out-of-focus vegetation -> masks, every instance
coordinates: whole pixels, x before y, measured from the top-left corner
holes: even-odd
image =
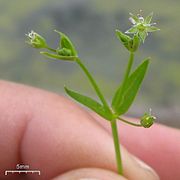
[[[149,107],[153,108],[154,115],[157,115],[159,121],[176,127],[180,127],[180,97],[180,60],[179,56],[180,48],[180,22],[180,0],[156,0],[146,1],[114,0],[110,1],[106,0],[93,0],[89,1],[77,0],[38,0],[24,1],[16,0],[10,1],[0,0],[0,78],[27,84],[57,92],[63,93],[63,85],[66,84],[70,87],[93,96],[93,90],[89,88],[89,84],[78,67],[72,63],[60,62],[43,58],[36,50],[29,47],[25,42],[25,34],[32,29],[47,38],[48,42],[52,47],[56,47],[58,43],[57,39],[58,35],[52,30],[57,29],[68,34],[76,45],[80,56],[98,81],[105,95],[110,99],[115,90],[120,80],[128,58],[128,53],[115,37],[115,29],[118,28],[123,31],[128,29],[131,25],[128,19],[128,12],[137,13],[139,9],[143,9],[145,16],[153,10],[154,16],[153,22],[157,22],[157,25],[162,31],[154,33],[148,37],[145,43],[141,48],[136,57],[136,63],[139,63],[144,58],[150,55],[152,59],[149,70],[135,104],[131,109],[130,115],[142,115],[143,111],[148,111]]]

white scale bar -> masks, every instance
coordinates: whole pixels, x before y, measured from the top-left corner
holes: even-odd
[[[8,175],[8,173],[19,173],[20,175],[21,172],[25,172],[26,174],[29,173],[33,173],[31,174],[36,173],[38,173],[40,176],[40,171],[38,170],[6,170],[5,173],[5,175]]]

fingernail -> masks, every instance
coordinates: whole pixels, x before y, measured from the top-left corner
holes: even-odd
[[[154,179],[152,180],[160,180],[160,179],[156,172],[149,166],[144,162],[136,157],[133,157],[137,163],[138,163],[140,167],[150,172],[154,177]]]

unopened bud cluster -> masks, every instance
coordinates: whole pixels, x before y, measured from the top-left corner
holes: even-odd
[[[45,39],[37,33],[33,31],[25,35],[28,37],[28,41],[25,41],[33,47],[36,48],[41,48],[47,49],[54,52],[53,54],[48,52],[39,52],[42,54],[50,58],[53,58],[63,60],[68,60],[72,61],[76,59],[77,55],[78,56],[74,46],[68,37],[64,34],[56,30],[55,30],[61,37],[59,43],[59,45],[56,50],[49,47],[47,44]]]

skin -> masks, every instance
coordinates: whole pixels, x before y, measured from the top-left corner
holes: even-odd
[[[15,169],[17,164],[28,164],[31,169],[39,169],[42,176],[34,175],[23,176],[22,179],[53,179],[51,178],[66,180],[71,179],[90,178],[106,180],[110,179],[119,180],[129,179],[148,180],[156,180],[158,178],[154,171],[150,169],[138,162],[137,157],[140,158],[156,170],[161,179],[166,180],[171,179],[176,180],[180,175],[179,171],[177,167],[180,167],[180,143],[178,143],[180,136],[180,131],[175,129],[160,125],[155,125],[149,129],[137,128],[119,123],[120,137],[121,142],[124,147],[121,148],[123,160],[124,173],[124,177],[120,176],[116,174],[116,166],[114,150],[110,129],[109,122],[92,113],[85,110],[75,103],[62,96],[34,88],[4,81],[0,81],[0,100],[1,98],[0,108],[0,179],[15,179],[19,179],[20,175],[12,175],[4,176],[4,171],[8,169]],[[135,158],[132,154],[137,155]]]

